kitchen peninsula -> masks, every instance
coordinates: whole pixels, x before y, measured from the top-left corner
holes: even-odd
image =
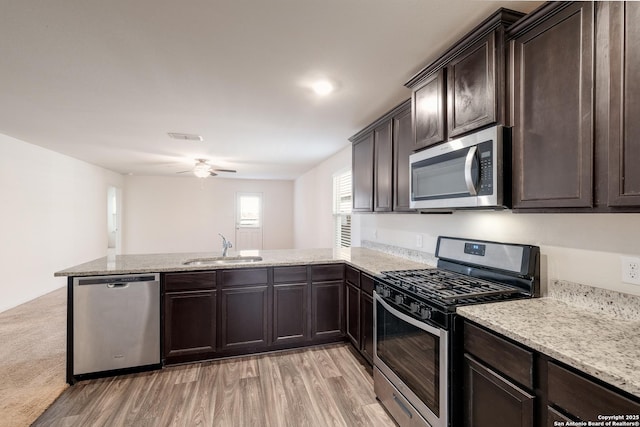
[[[365,248],[343,248],[339,249],[274,250],[242,252],[224,258],[218,253],[187,253],[124,255],[101,258],[57,272],[55,276],[68,276],[68,301],[67,382],[72,383],[80,379],[121,372],[112,368],[81,372],[74,371],[74,316],[80,310],[91,311],[73,295],[80,282],[94,283],[102,279],[113,282],[104,284],[117,288],[131,280],[145,279],[156,283],[156,295],[150,299],[158,302],[159,310],[161,355],[147,369],[167,365],[349,340],[370,365],[373,359],[373,276],[385,270],[430,268],[427,264],[413,261]],[[126,347],[114,352],[113,359],[116,367],[129,351]],[[127,310],[116,305],[112,312],[124,315]],[[142,302],[147,306],[158,311],[154,303]]]

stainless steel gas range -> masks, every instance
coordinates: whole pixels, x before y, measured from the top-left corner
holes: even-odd
[[[448,427],[461,425],[462,405],[460,401],[462,382],[462,322],[455,312],[457,306],[539,296],[539,247],[447,237],[439,237],[436,252],[438,263],[435,269],[411,270],[384,272],[375,279],[374,342],[374,383],[376,395],[401,427],[417,426]]]

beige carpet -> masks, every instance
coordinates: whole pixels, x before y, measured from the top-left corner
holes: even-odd
[[[0,314],[0,427],[29,426],[62,392],[67,386],[65,381],[66,323],[66,286]]]

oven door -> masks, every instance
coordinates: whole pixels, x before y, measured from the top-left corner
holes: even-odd
[[[374,323],[374,364],[427,421],[434,427],[446,427],[448,422],[448,383],[448,331],[438,328],[409,316],[389,304],[378,294],[374,292],[375,298]]]

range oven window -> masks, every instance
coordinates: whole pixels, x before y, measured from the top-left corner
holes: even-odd
[[[389,312],[380,304],[376,304],[376,338],[377,342],[376,355],[383,362],[404,382],[435,415],[439,417],[440,407],[440,341],[439,337],[408,323]]]

